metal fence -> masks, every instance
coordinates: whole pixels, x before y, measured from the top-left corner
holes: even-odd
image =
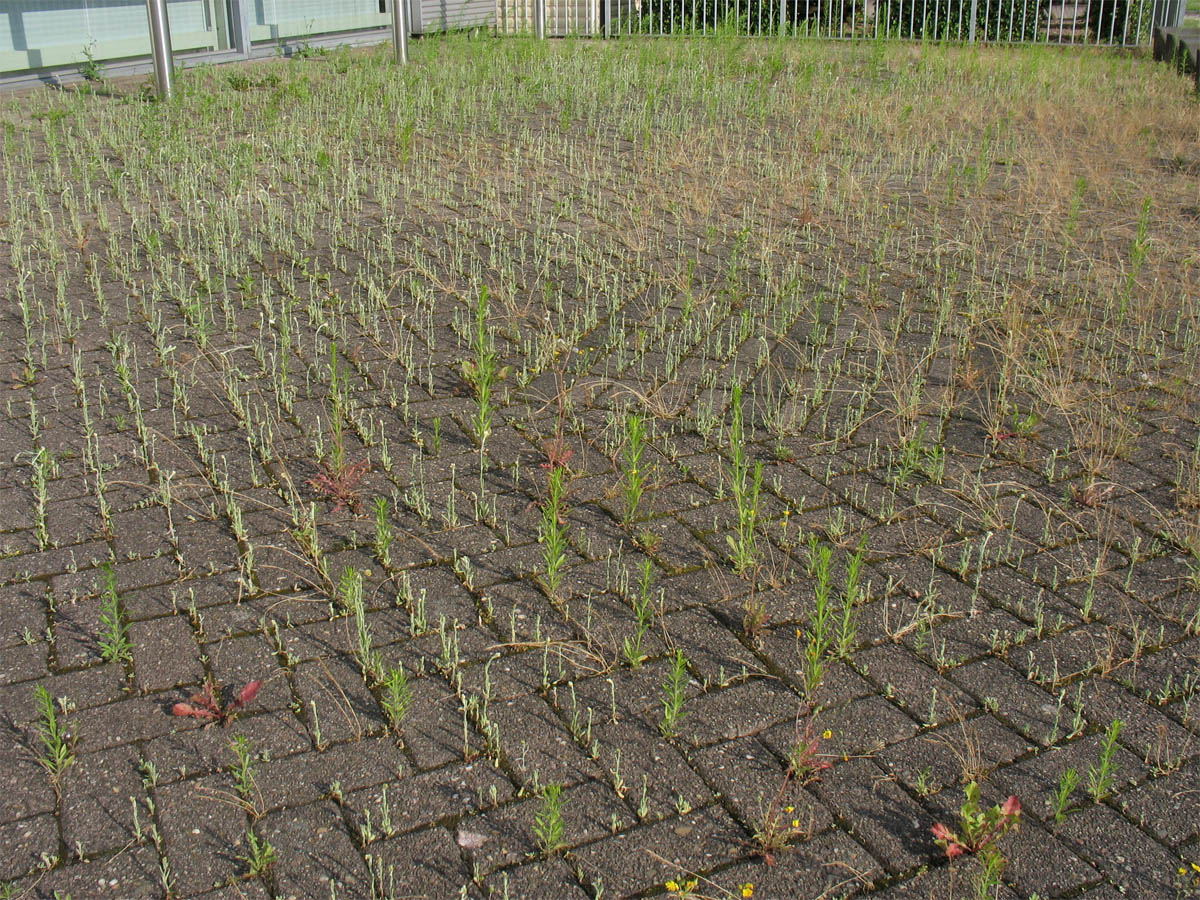
[[[535,33],[538,14],[544,16],[546,35],[681,35],[740,34],[750,36],[804,36],[841,39],[908,39],[972,42],[1131,46],[1149,42],[1154,25],[1173,25],[1184,9],[1180,0],[499,0],[498,31]]]
[[[397,0],[404,4],[412,33],[450,28],[487,26],[505,34],[528,33],[543,36],[704,35],[729,34],[878,39],[892,38],[971,42],[1136,45],[1150,42],[1154,26],[1182,25],[1186,0]],[[285,42],[323,44],[380,42],[386,40],[394,0],[168,0],[170,35],[178,64],[244,58],[277,52]],[[144,71],[150,50],[145,0],[0,0],[0,85],[36,79],[55,80],[88,61],[130,60],[122,72]]]

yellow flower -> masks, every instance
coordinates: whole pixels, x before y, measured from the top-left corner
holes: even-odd
[[[667,890],[674,893],[679,891],[680,887],[678,883],[673,880],[669,880],[664,884]]]
[[[786,812],[790,813],[794,812],[794,806],[788,806],[784,808]]]
[[[830,740],[833,736],[833,731],[830,729],[826,729],[822,734],[823,739]]]
[[[753,883],[748,882],[740,885],[741,897],[744,898],[749,898],[753,896],[754,890]]]
[[[797,819],[793,819],[792,822],[792,826],[790,826],[794,829],[798,829],[799,827],[799,820]]]

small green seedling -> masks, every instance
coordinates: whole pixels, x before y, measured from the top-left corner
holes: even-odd
[[[550,470],[548,477],[548,494],[543,506],[541,523],[539,529],[539,540],[542,544],[545,574],[543,580],[548,595],[551,599],[555,598],[562,579],[562,568],[567,559],[567,531],[564,519],[564,498],[566,487],[567,470],[562,467],[555,467]]]
[[[108,662],[132,662],[132,644],[128,637],[128,624],[121,606],[117,586],[117,579],[110,561],[101,566],[103,585],[100,619],[102,628],[99,643],[103,659]]]
[[[663,684],[662,715],[659,725],[659,729],[663,736],[669,738],[677,736],[679,732],[679,725],[686,713],[684,709],[686,684],[688,679],[687,666],[687,658],[682,650],[676,650],[671,659],[672,665],[671,670]]]
[[[1054,799],[1054,816],[1055,822],[1060,824],[1065,820],[1070,809],[1070,798],[1079,783],[1079,776],[1077,770],[1069,766],[1060,776]]]
[[[373,504],[375,530],[374,539],[374,551],[381,564],[386,568],[391,566],[390,547],[394,540],[394,535],[389,520],[389,502],[387,498],[382,496],[376,498]]]
[[[57,787],[63,773],[74,761],[73,742],[59,718],[54,698],[46,688],[40,684],[34,687],[35,701],[39,716],[38,735],[43,747],[43,753],[38,759],[39,764],[46,770],[52,783]]]
[[[1118,738],[1123,725],[1120,719],[1114,719],[1106,731],[1105,736],[1101,744],[1100,758],[1096,766],[1089,767],[1088,776],[1088,793],[1096,803],[1100,803],[1109,796],[1114,782],[1114,759]]]
[[[630,411],[624,416],[626,439],[624,455],[624,485],[625,507],[623,520],[627,527],[633,522],[642,498],[647,480],[643,464],[646,432],[645,419],[639,411]]]
[[[558,784],[547,784],[541,791],[541,806],[535,817],[533,829],[540,850],[546,855],[550,855],[561,849],[564,844],[565,827],[562,816],[565,801],[562,795],[562,786]]]
[[[726,539],[731,551],[730,561],[736,574],[745,574],[754,568],[758,560],[757,531],[760,508],[760,495],[762,483],[763,464],[759,461],[751,468],[747,454],[742,403],[742,387],[735,384],[732,391],[732,423],[729,437],[731,460],[728,473],[737,519],[734,534],[728,535]]]
[[[246,833],[248,852],[244,855],[236,857],[241,861],[246,863],[249,877],[262,877],[278,860],[277,852],[267,839],[258,837],[252,829],[248,829]]]
[[[388,670],[381,683],[381,704],[390,725],[394,731],[399,732],[412,701],[412,689],[402,666],[396,666]]]

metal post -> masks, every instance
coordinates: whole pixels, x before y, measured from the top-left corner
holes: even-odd
[[[159,97],[166,99],[172,95],[173,63],[166,0],[146,0],[148,14],[151,45]]]
[[[230,0],[230,23],[232,35],[232,44],[239,54],[245,57],[249,56],[251,47],[249,11],[247,7],[247,0]]]
[[[969,29],[969,42],[974,43],[976,38],[976,27],[977,5],[977,0],[972,0],[971,7]]]
[[[392,0],[392,25],[395,60],[399,64],[408,64],[408,54],[409,19],[408,0]]]
[[[540,40],[545,38],[545,21],[546,15],[545,0],[533,0],[534,32],[535,38]]]

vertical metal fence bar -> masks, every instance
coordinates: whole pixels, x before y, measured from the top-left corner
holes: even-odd
[[[969,28],[969,42],[975,43],[976,27],[977,5],[977,0],[971,0],[971,6]]]
[[[230,16],[231,43],[238,53],[244,57],[249,55],[251,45],[250,38],[250,32],[249,11],[244,0],[230,0],[229,12]]]
[[[173,63],[166,0],[146,0],[150,40],[159,97],[166,99],[170,97],[173,91]]]
[[[408,15],[408,0],[391,0],[392,11],[392,32],[395,62],[401,64],[407,64],[409,60],[408,51],[408,36],[409,32]]]
[[[541,40],[545,38],[545,0],[533,0],[533,11],[532,9],[534,32],[535,38]]]

